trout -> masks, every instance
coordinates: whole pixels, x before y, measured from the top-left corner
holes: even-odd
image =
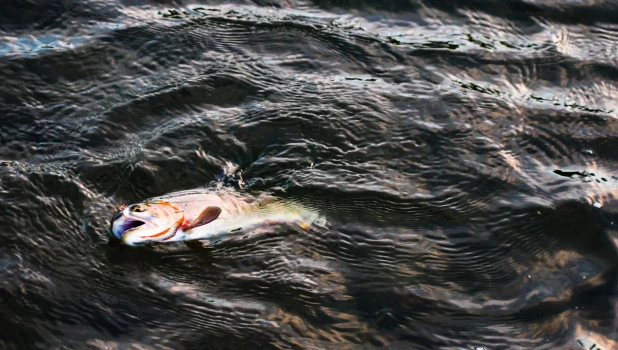
[[[265,225],[282,224],[290,224],[297,225],[306,230],[319,219],[318,213],[293,202],[271,196],[254,197],[249,195],[242,195],[230,190],[196,189],[172,193],[148,199],[142,202],[123,206],[111,218],[111,234],[125,245],[139,245],[154,243],[218,239],[231,233],[242,232]]]

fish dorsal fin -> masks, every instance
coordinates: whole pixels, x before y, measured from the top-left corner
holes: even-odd
[[[218,218],[222,211],[220,207],[216,206],[209,206],[202,211],[193,222],[191,222],[188,226],[184,228],[184,232],[192,229],[209,223],[213,221]]]

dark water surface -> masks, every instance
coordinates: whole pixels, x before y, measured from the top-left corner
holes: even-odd
[[[132,349],[541,349],[618,348],[618,253],[618,3],[614,1],[493,0],[427,1],[280,0],[185,2],[125,0],[78,0],[44,1],[6,0],[0,10],[0,349],[59,348]],[[108,244],[109,219],[117,206],[173,191],[213,185],[222,176],[224,185],[255,194],[266,192],[316,206],[328,220],[327,228],[306,231],[283,227],[278,234],[224,242],[196,251],[179,244],[140,250]]]

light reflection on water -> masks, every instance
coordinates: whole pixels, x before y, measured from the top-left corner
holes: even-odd
[[[565,3],[523,1],[479,3],[336,1],[275,1],[190,4],[141,1],[34,3],[30,9],[10,1],[0,15],[0,173],[0,297],[2,301],[0,347],[17,348],[81,347],[112,348],[290,348],[543,349],[616,346],[617,169],[616,9],[611,2]],[[116,207],[173,191],[201,187],[229,187],[254,194],[269,193],[320,209],[328,227],[308,230],[282,226],[263,234],[235,237],[198,249],[179,244],[133,249],[108,243],[109,220]]]

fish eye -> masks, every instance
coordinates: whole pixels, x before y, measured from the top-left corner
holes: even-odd
[[[133,212],[142,212],[145,211],[141,209],[139,205],[133,205],[130,207],[130,211]]]

